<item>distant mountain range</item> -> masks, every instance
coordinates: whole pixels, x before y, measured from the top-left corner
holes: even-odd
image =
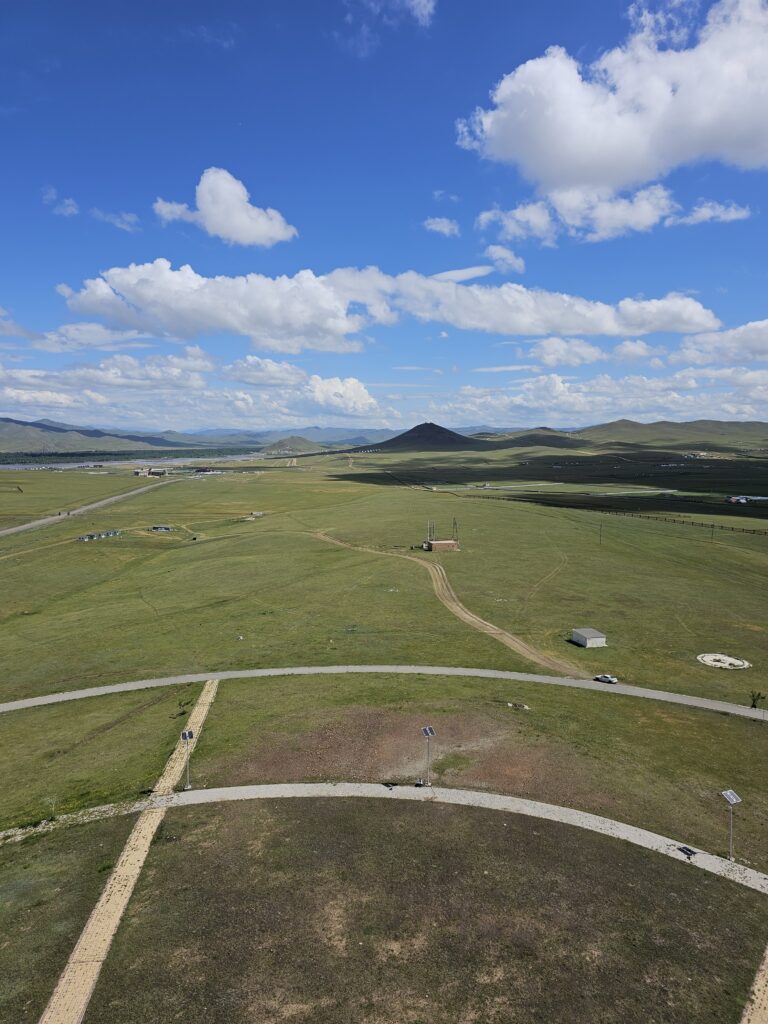
[[[506,430],[485,425],[451,430],[434,423],[423,423],[401,433],[379,428],[350,430],[312,426],[282,430],[251,430],[213,429],[184,433],[173,431],[145,432],[90,428],[44,419],[31,422],[0,416],[0,453],[35,454],[118,452],[175,452],[179,454],[214,448],[253,449],[269,454],[309,454],[329,448],[350,449],[374,446],[384,450],[485,450],[503,448],[542,447],[571,449],[589,446],[638,445],[663,448],[768,448],[768,423],[760,422],[701,420],[680,423],[667,421],[641,423],[625,419],[583,428],[556,429],[545,427]]]

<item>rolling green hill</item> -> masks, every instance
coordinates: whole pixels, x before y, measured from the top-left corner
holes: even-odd
[[[768,447],[768,422],[754,422],[703,420],[685,422],[660,421],[652,423],[640,423],[625,418],[611,422],[582,429],[572,434],[576,438],[600,444],[614,442],[641,444],[656,447],[698,447],[710,445],[741,448],[756,447]]]

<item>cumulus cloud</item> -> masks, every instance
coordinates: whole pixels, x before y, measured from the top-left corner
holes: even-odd
[[[35,337],[34,332],[30,331],[13,320],[7,310],[0,306],[0,336],[30,338]]]
[[[69,352],[89,348],[105,350],[140,347],[147,347],[143,340],[148,336],[137,330],[116,330],[105,327],[101,324],[92,322],[81,322],[62,325],[54,330],[35,336],[34,347],[42,351],[55,352]]]
[[[378,407],[376,401],[367,391],[364,385],[355,378],[323,378],[317,375],[313,375],[309,378],[307,389],[312,398],[321,406],[353,415],[360,415],[377,411]]]
[[[140,230],[139,216],[134,213],[128,212],[114,213],[102,210],[98,208],[92,208],[89,212],[92,217],[102,222],[107,223],[119,229],[130,233],[134,233]]]
[[[154,211],[164,224],[177,220],[185,221],[196,224],[210,235],[218,237],[231,244],[250,245],[270,247],[279,242],[289,240],[297,235],[297,229],[288,223],[279,211],[271,208],[262,209],[251,204],[249,194],[243,183],[222,168],[212,167],[204,171],[196,189],[196,210],[191,210],[185,203],[169,202],[158,197],[153,206]]]
[[[443,217],[431,217],[423,220],[423,227],[429,231],[440,234],[446,237],[458,237],[460,234],[460,229],[458,223],[454,220]]]
[[[304,384],[308,378],[307,372],[292,364],[248,355],[243,360],[238,360],[224,368],[224,377],[244,383],[253,384],[265,387],[288,387]]]
[[[493,261],[496,269],[501,273],[513,272],[522,273],[525,271],[525,263],[522,257],[517,256],[511,249],[502,245],[492,244],[487,247],[484,252],[485,256]]]
[[[642,340],[638,340],[626,339],[616,346],[613,350],[614,357],[627,360],[637,360],[654,358],[664,351],[662,348],[649,345],[649,344]]]
[[[440,281],[461,282],[475,279],[486,276],[492,272],[493,268],[487,265],[481,265],[470,267],[440,272],[431,276],[432,280]]]
[[[669,226],[678,225],[690,226],[710,222],[718,222],[725,223],[747,219],[752,215],[749,207],[744,207],[732,202],[725,204],[710,200],[702,200],[685,216],[671,216],[666,219],[665,225]]]
[[[497,286],[462,282],[471,270],[473,277],[489,268],[469,268],[428,277],[413,271],[389,276],[377,268],[340,268],[320,277],[307,269],[291,277],[270,278],[259,274],[209,278],[198,274],[188,265],[174,270],[169,261],[160,258],[152,263],[111,268],[97,278],[86,280],[79,291],[58,287],[75,313],[104,320],[109,327],[187,339],[224,332],[250,338],[257,347],[292,353],[307,349],[342,352],[360,350],[362,344],[354,336],[366,326],[395,324],[404,313],[426,322],[505,335],[640,335],[661,331],[699,334],[721,326],[713,313],[692,297],[673,293],[654,299],[625,298],[613,305],[563,293],[528,288],[510,281]]]
[[[631,375],[620,377],[603,374],[583,379],[552,373],[509,383],[500,388],[466,386],[449,402],[433,406],[429,413],[434,419],[442,417],[454,422],[500,422],[529,424],[532,419],[554,423],[567,421],[583,424],[595,422],[598,408],[600,421],[621,417],[647,421],[672,418],[682,420],[702,417],[748,419],[757,417],[768,399],[768,383],[765,372],[729,368],[720,370],[685,369],[666,377]]]
[[[552,367],[561,366],[574,367],[593,363],[606,357],[605,351],[596,346],[583,340],[555,337],[550,337],[541,340],[531,347],[530,354],[539,362],[545,366]]]
[[[557,190],[551,193],[550,199],[562,222],[571,233],[580,234],[587,242],[596,242],[618,237],[632,231],[647,232],[679,208],[669,191],[663,186],[656,185],[640,190],[628,197],[603,195],[599,192],[582,189],[571,189]]]
[[[768,360],[768,320],[750,322],[729,330],[696,334],[684,339],[679,349],[671,358],[676,362],[687,362],[701,365],[716,362],[759,361]]]
[[[676,24],[677,37],[670,38],[670,22],[662,16],[640,18],[625,44],[607,52],[590,66],[582,66],[559,45],[504,76],[491,94],[492,106],[458,123],[459,144],[479,151],[486,158],[515,164],[527,178],[545,191],[574,188],[620,190],[660,178],[679,166],[705,160],[717,160],[743,169],[768,167],[768,130],[764,113],[768,89],[768,8],[762,0],[720,0],[712,5],[693,45],[679,48],[680,22]]]
[[[477,218],[476,225],[481,230],[493,225],[498,225],[500,239],[508,241],[532,237],[537,239],[546,246],[554,245],[558,229],[546,201],[537,201],[521,204],[514,208],[506,211],[496,208],[481,212]]]
[[[654,182],[680,167],[712,159],[742,169],[768,168],[768,123],[763,115],[768,99],[768,5],[762,0],[719,0],[710,6],[705,22],[695,30],[696,3],[676,3],[654,13],[639,4],[632,4],[633,29],[626,41],[586,67],[557,45],[505,75],[491,93],[491,106],[457,122],[458,144],[492,160],[513,164],[541,195],[538,227],[521,222],[519,212],[535,204],[524,204],[513,211],[495,212],[502,238],[535,237],[551,245],[559,220],[566,231],[588,241],[600,241],[633,231],[646,231],[662,222],[668,226],[733,221],[749,216],[748,208],[704,199],[687,215],[681,215],[669,191]],[[547,226],[543,213],[549,209],[550,202],[556,224]],[[486,211],[480,218],[494,219],[494,211]]]

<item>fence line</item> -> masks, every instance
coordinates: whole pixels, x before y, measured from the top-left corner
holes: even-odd
[[[618,510],[584,507],[585,506],[551,504],[544,502],[543,507],[568,509],[572,511],[584,511],[643,519],[652,521],[684,525],[712,530],[718,530],[753,535],[768,536],[768,530],[752,529],[698,521],[681,519],[674,517],[662,516]],[[449,492],[458,497],[463,496],[488,500],[507,501],[520,501],[527,504],[531,503],[517,497],[496,495],[460,495],[455,492]]]

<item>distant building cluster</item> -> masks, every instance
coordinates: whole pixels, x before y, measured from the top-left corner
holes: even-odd
[[[137,477],[162,477],[168,475],[168,471],[167,468],[159,467],[140,467],[133,470],[133,475]]]
[[[89,533],[78,537],[77,540],[81,542],[87,542],[114,537],[120,536],[121,530],[109,530],[96,533]]]

